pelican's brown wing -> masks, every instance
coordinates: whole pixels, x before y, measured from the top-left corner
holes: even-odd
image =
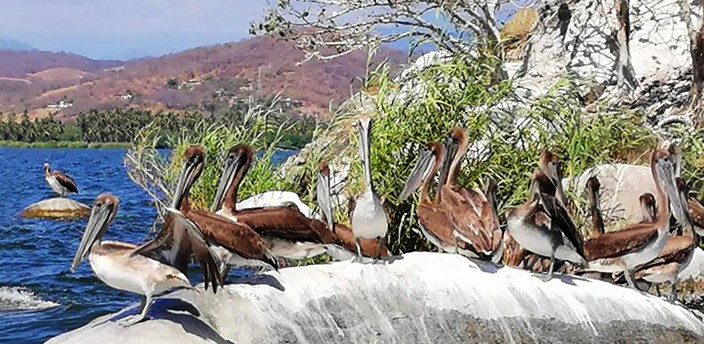
[[[75,193],[79,193],[78,192],[77,186],[74,180],[69,176],[57,170],[53,170],[51,173],[61,185],[71,192]]]
[[[356,246],[354,234],[350,228],[344,225],[335,222],[334,228],[338,244],[342,246],[350,252],[356,252]],[[379,246],[375,239],[360,238],[360,244],[362,255],[366,257],[376,257],[378,252]],[[384,257],[390,256],[390,254],[385,246],[382,246],[381,256]]]
[[[471,241],[475,251],[485,254],[492,252],[492,239],[484,229],[484,224],[475,209],[473,205],[468,202],[466,197],[460,192],[455,191],[451,187],[444,185],[441,190],[441,200],[440,207],[445,211],[454,230]]]
[[[528,253],[528,252],[519,245],[512,237],[509,231],[505,231],[503,235],[503,243],[504,247],[503,256],[503,262],[508,266],[519,267]]]
[[[198,261],[204,276],[205,289],[208,289],[209,282],[212,283],[214,292],[216,292],[218,287],[222,285],[222,277],[219,271],[219,267],[204,235],[195,222],[184,216],[179,212],[171,212],[167,215],[167,219],[171,218],[175,223],[176,227],[184,228],[189,240],[193,253]]]
[[[241,256],[248,259],[256,259],[265,262],[275,268],[277,267],[276,259],[271,254],[267,246],[259,235],[246,225],[239,223],[235,223],[223,217],[199,210],[189,212],[188,217],[197,224],[204,236],[211,242],[216,243]]]
[[[245,224],[261,235],[271,235],[280,238],[292,240],[305,240],[327,244],[335,242],[335,235],[327,228],[325,224],[317,220],[308,218],[301,213],[296,208],[287,206],[277,206],[275,207],[265,207],[245,209],[234,212],[238,223]]]
[[[431,233],[446,246],[454,246],[456,242],[452,232],[453,228],[447,215],[444,210],[439,207],[435,207],[431,205],[420,203],[417,208],[416,211],[419,223],[423,226],[423,228]],[[474,248],[469,244],[462,241],[457,242],[458,247],[465,250],[469,249],[474,251]]]
[[[181,240],[177,242],[176,237],[185,238],[185,233],[182,227],[175,226],[174,217],[167,215],[165,221],[156,237],[139,247],[134,253],[142,255],[160,262],[174,267],[187,276],[188,266],[192,252],[189,241]],[[168,257],[167,254],[175,244],[178,246],[176,257]],[[177,230],[181,232],[176,235]]]
[[[690,251],[696,248],[696,243],[692,237],[680,236],[673,236],[668,239],[665,246],[659,256],[654,260],[645,265],[642,269],[646,269],[653,266],[672,263],[673,262],[683,262],[686,258]]]
[[[164,225],[156,238],[138,248],[134,253],[153,259],[165,264],[173,266],[186,275],[190,258],[193,253],[200,264],[203,275],[206,291],[212,282],[214,292],[216,292],[219,285],[222,285],[222,279],[219,273],[218,266],[213,254],[210,250],[203,234],[195,223],[183,215],[179,212],[169,210],[166,216]],[[175,261],[171,261],[167,255],[169,251],[172,251],[174,245],[178,246]],[[175,238],[179,239],[178,243]]]
[[[704,206],[698,201],[694,197],[689,197],[687,200],[688,207],[690,216],[692,221],[695,226],[704,228]]]
[[[570,242],[580,256],[584,257],[585,255],[583,246],[584,246],[583,240],[581,235],[577,229],[571,217],[560,201],[555,197],[541,193],[540,198],[540,202],[543,207],[552,220],[552,224],[553,228],[558,228]]]
[[[639,248],[651,242],[657,238],[658,234],[657,226],[652,223],[638,223],[630,226],[623,230],[615,232],[608,232],[596,238],[592,238],[584,243],[584,250],[588,260],[617,257]]]

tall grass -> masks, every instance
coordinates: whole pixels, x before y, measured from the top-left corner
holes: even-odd
[[[203,173],[191,191],[190,198],[191,204],[196,208],[206,209],[212,203],[224,160],[229,147],[236,144],[249,144],[258,152],[253,166],[239,190],[239,198],[245,198],[255,194],[270,190],[287,190],[295,187],[294,183],[288,179],[273,166],[271,159],[284,132],[289,126],[285,123],[276,125],[269,122],[269,116],[274,109],[275,103],[269,107],[263,107],[255,104],[249,107],[241,122],[224,125],[212,125],[204,121],[197,124],[192,128],[182,130],[178,136],[166,138],[169,146],[173,148],[169,155],[156,149],[158,143],[165,139],[160,136],[158,128],[151,125],[144,128],[140,131],[125,158],[125,164],[130,178],[149,192],[159,207],[163,207],[170,202],[181,165],[184,151],[192,144],[202,145],[206,150],[206,163]]]

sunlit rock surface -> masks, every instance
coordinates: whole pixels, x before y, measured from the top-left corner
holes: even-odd
[[[268,191],[248,198],[236,204],[236,209],[240,210],[245,209],[258,207],[277,206],[284,205],[288,203],[292,203],[296,205],[301,213],[307,217],[311,217],[311,210],[309,206],[302,202],[296,193],[288,191]]]
[[[40,201],[29,206],[22,210],[19,216],[26,218],[38,218],[61,219],[70,219],[88,216],[90,213],[90,207],[68,198],[57,197]]]
[[[405,255],[385,264],[362,264],[347,262],[281,269],[280,274],[272,273],[238,281],[215,295],[208,292],[177,291],[157,301],[150,313],[155,319],[124,329],[111,320],[115,315],[102,317],[83,327],[52,339],[50,343],[98,342],[102,344],[117,343],[331,343],[672,343],[704,341],[704,323],[689,310],[652,296],[599,281],[563,276],[544,282],[525,271],[475,263],[457,255],[414,252]],[[196,309],[190,310],[199,317],[182,311],[190,304]],[[125,313],[133,314],[136,310],[132,308]]]
[[[642,194],[647,192],[655,195],[656,191],[650,168],[646,166],[623,164],[608,164],[593,167],[586,170],[577,178],[568,178],[563,180],[563,187],[567,190],[571,190],[577,195],[584,194],[587,180],[592,176],[597,176],[601,185],[600,191],[601,195],[601,209],[604,216],[610,219],[622,219],[628,222],[639,222],[642,218],[642,212],[640,207],[639,198]]]

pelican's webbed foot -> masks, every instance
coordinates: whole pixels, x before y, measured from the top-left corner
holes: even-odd
[[[542,281],[546,282],[551,280],[553,276],[554,271],[555,259],[554,254],[554,250],[553,253],[551,257],[550,258],[550,262],[549,269],[548,273],[541,278]]]
[[[671,283],[670,289],[671,288],[668,298],[668,299],[670,303],[675,303],[673,302],[677,301],[677,290],[676,285],[675,283]]]
[[[353,260],[353,262],[363,262],[363,256],[361,252],[361,240],[358,236],[357,238],[356,236],[355,241],[357,251],[357,255]]]
[[[128,316],[118,321],[118,324],[123,327],[128,327],[130,326],[146,320],[148,317],[147,315],[151,305],[151,296],[149,295],[147,296],[142,296],[141,299],[140,306],[141,310],[139,314]]]
[[[629,286],[631,288],[637,291],[641,291],[636,285],[634,282],[633,277],[634,279],[633,273],[634,272],[630,270],[626,270],[625,272],[624,270],[624,275]]]

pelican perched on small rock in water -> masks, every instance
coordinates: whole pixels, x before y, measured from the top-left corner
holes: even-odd
[[[65,197],[69,193],[78,193],[77,185],[73,179],[69,176],[57,170],[51,170],[48,162],[44,164],[45,179],[51,188],[62,197]]]
[[[112,288],[142,295],[140,313],[134,316],[124,318],[119,323],[125,327],[146,319],[153,297],[176,288],[184,288],[193,289],[188,279],[178,268],[154,258],[160,252],[174,252],[177,256],[181,253],[183,245],[170,241],[156,239],[142,246],[116,241],[102,241],[103,236],[114,219],[118,209],[119,201],[113,194],[102,194],[97,197],[84,233],[70,269],[74,271],[87,254],[92,270],[99,279]],[[199,260],[207,264],[200,267],[205,271],[216,268],[213,259],[199,230],[195,224],[173,209],[169,209],[166,221],[182,229],[187,238],[183,238],[179,243],[188,243],[190,247],[194,247]],[[215,292],[218,277],[212,281]],[[207,288],[209,274],[204,273]],[[185,258],[191,257],[189,251]]]
[[[352,229],[356,242],[358,257],[362,258],[361,247],[361,238],[376,239],[380,248],[386,246],[385,245],[388,223],[382,202],[379,198],[374,189],[372,180],[370,156],[370,139],[372,122],[370,117],[363,117],[359,119],[356,128],[359,135],[359,154],[362,164],[364,179],[364,189],[361,195],[357,198],[351,221]]]

